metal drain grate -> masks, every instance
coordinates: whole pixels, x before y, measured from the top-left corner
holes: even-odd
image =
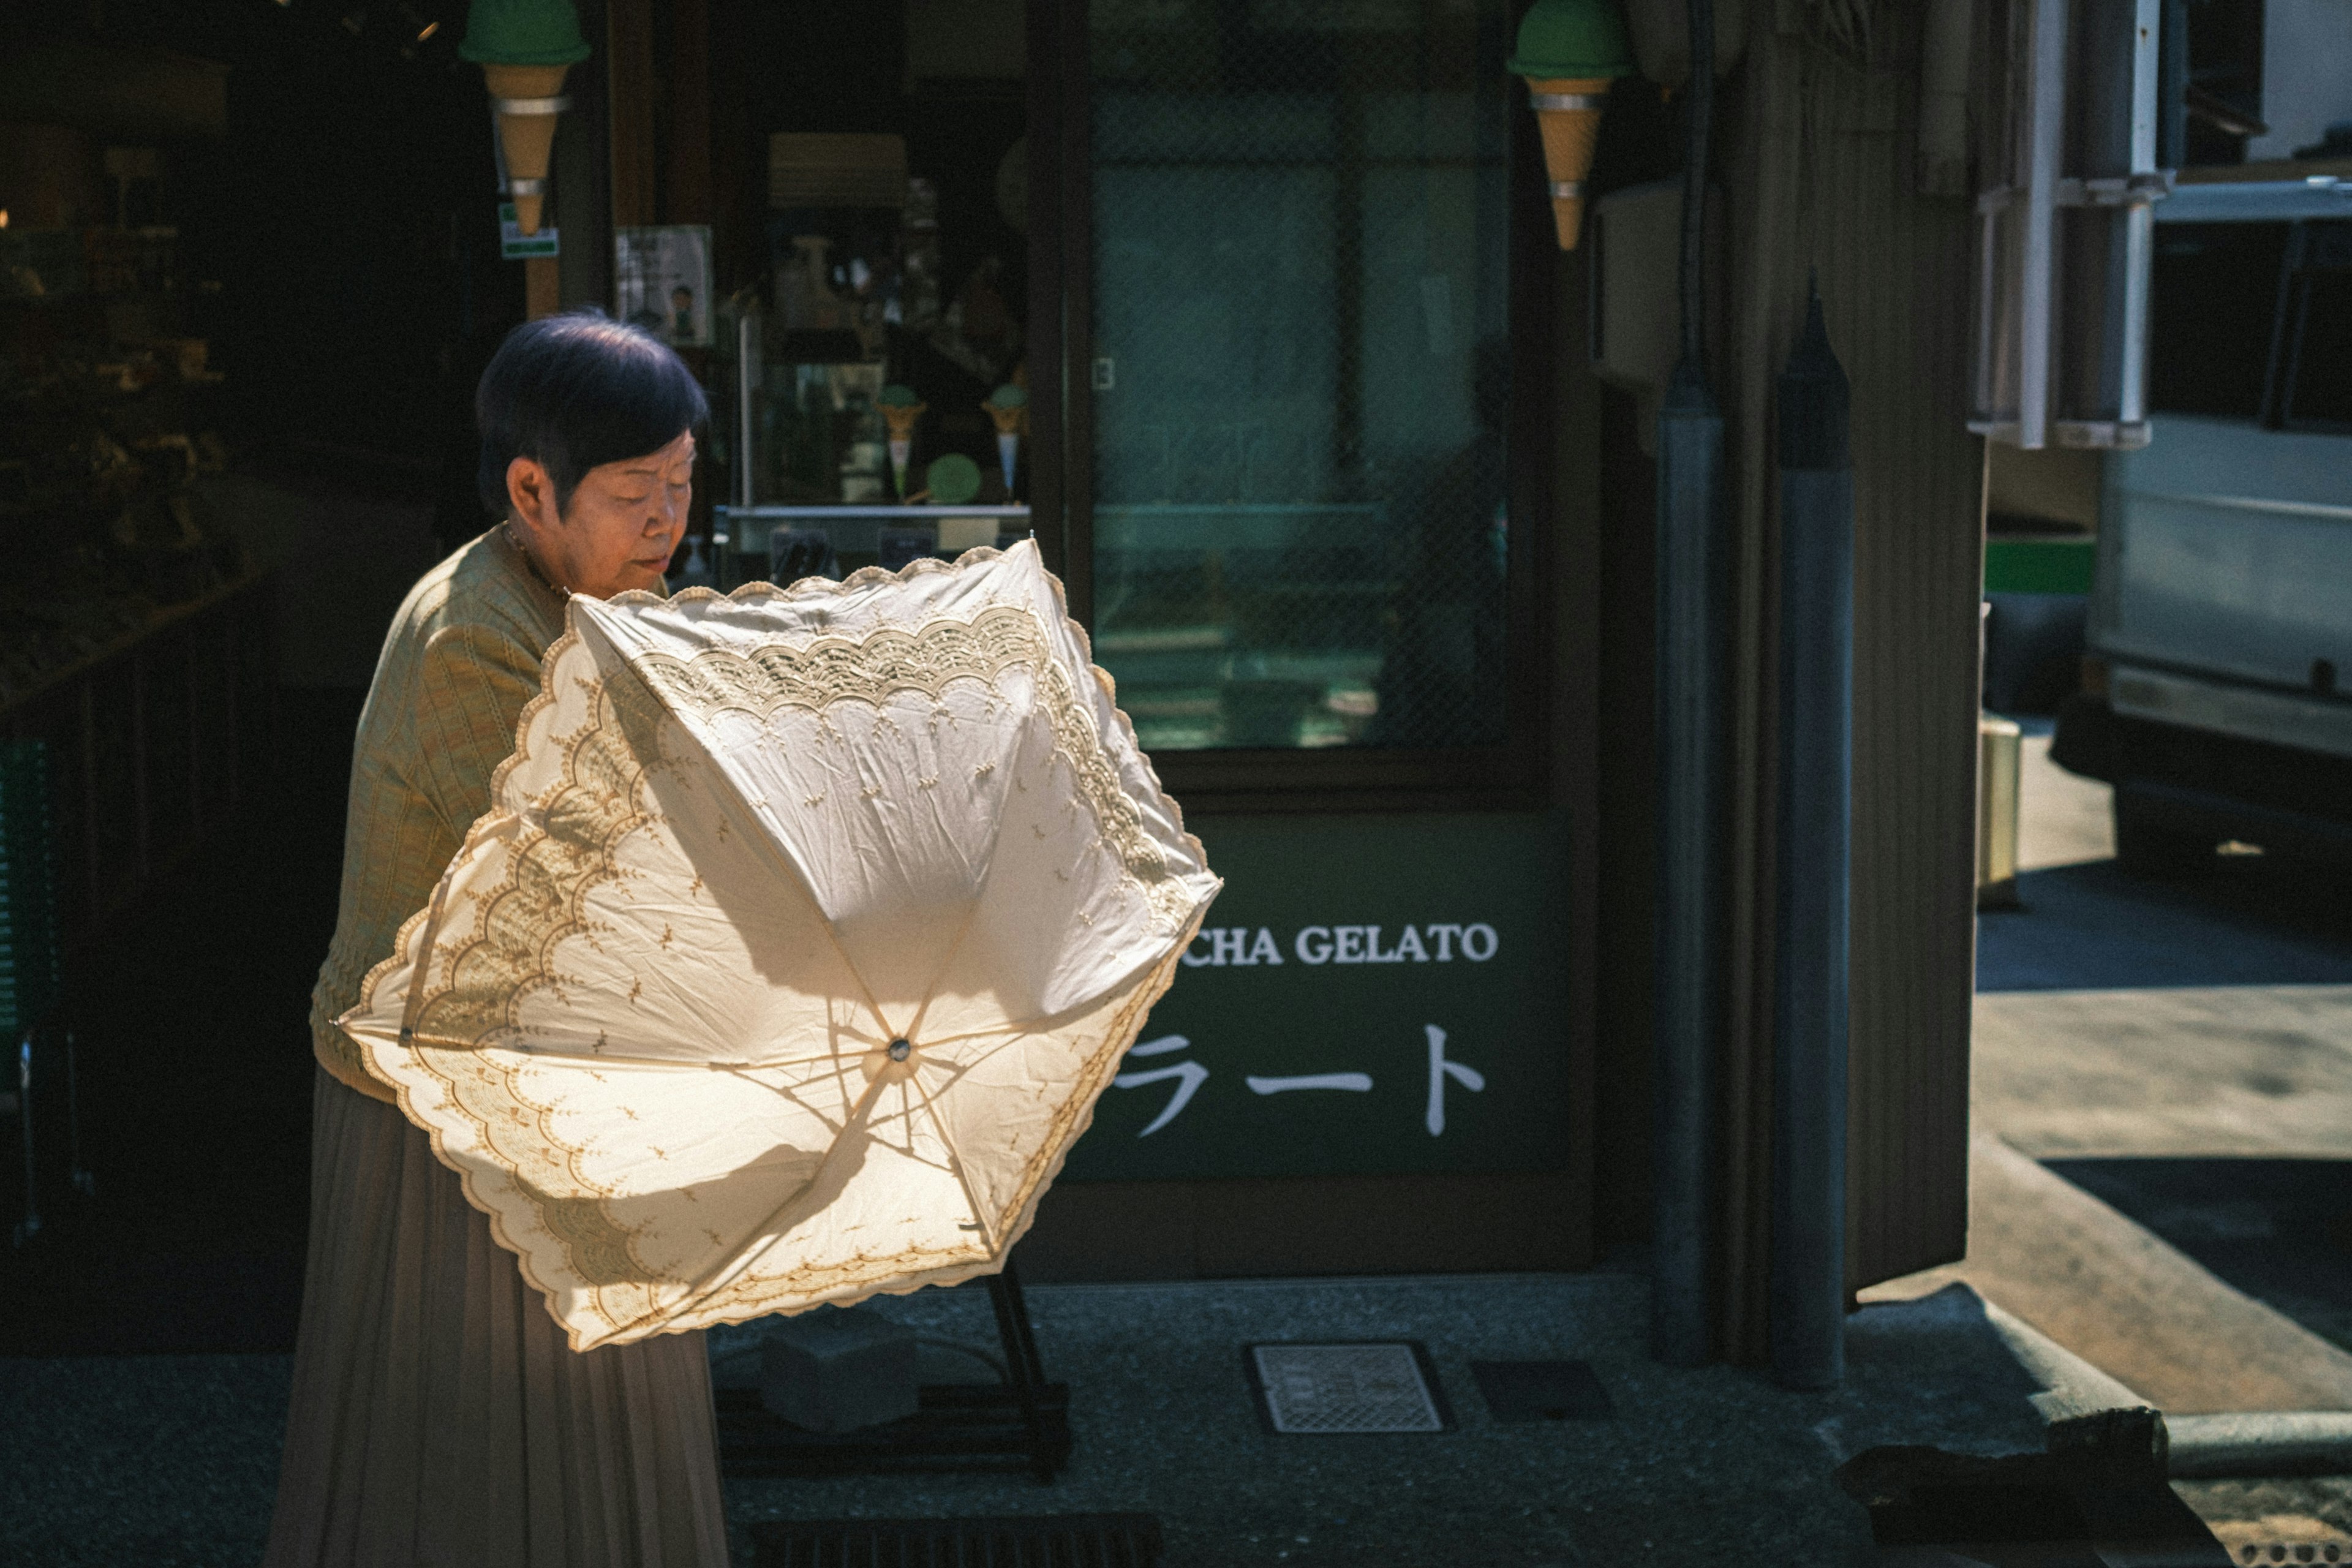
[[[1430,1433],[1450,1430],[1453,1424],[1426,1349],[1417,1342],[1252,1344],[1245,1348],[1245,1365],[1267,1426],[1278,1433],[1309,1435]]]
[[[1120,1513],[923,1520],[847,1520],[761,1522],[749,1527],[757,1549],[756,1568],[1155,1568],[1161,1563],[1162,1539],[1159,1520],[1150,1514]]]

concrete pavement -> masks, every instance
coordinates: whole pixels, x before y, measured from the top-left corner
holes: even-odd
[[[1976,1125],[2033,1157],[2272,1155],[2352,1157],[2352,986],[2284,985],[1982,994],[1976,999],[1972,1098]]]
[[[2021,754],[2021,887],[2025,908],[1980,920],[1973,1054],[1970,1229],[1966,1260],[1864,1292],[1864,1300],[1905,1300],[1960,1280],[2168,1412],[2352,1408],[2352,1300],[2336,1300],[2352,1259],[2352,1214],[2303,1243],[2323,1264],[2325,1300],[2271,1288],[2253,1295],[2190,1256],[2243,1255],[2273,1237],[2278,1209],[2220,1191],[2223,1172],[2258,1163],[2274,1190],[2306,1161],[2352,1162],[2352,914],[2338,887],[2256,861],[2223,864],[2209,882],[2140,882],[2115,868],[2105,786],[2055,768],[2045,733],[2026,735]],[[2181,1482],[2179,1489],[2231,1546],[2352,1542],[2352,1479]],[[2126,1213],[2086,1187],[2126,1200],[2144,1187],[2167,1195]],[[2236,1270],[2232,1278],[2269,1282],[2286,1276],[2276,1268]],[[2339,1330],[2335,1343],[2311,1325]]]

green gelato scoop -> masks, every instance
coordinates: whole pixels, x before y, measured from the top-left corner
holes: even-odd
[[[982,481],[980,468],[971,458],[959,453],[950,453],[934,459],[926,469],[926,482],[932,502],[950,506],[968,504],[979,495]]]

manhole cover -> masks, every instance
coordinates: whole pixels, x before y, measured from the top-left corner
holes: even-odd
[[[1408,1342],[1316,1343],[1263,1343],[1245,1346],[1245,1364],[1267,1426],[1278,1433],[1323,1435],[1442,1432],[1453,1426],[1433,1366],[1423,1344]]]

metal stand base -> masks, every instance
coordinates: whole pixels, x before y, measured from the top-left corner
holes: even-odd
[[[919,1412],[900,1420],[849,1432],[829,1433],[804,1430],[768,1412],[753,1389],[719,1390],[715,1393],[722,1473],[729,1476],[772,1477],[872,1472],[1026,1468],[1041,1482],[1050,1481],[1066,1465],[1072,1444],[1067,1418],[1068,1385],[1045,1380],[1018,1278],[1009,1260],[1002,1272],[986,1279],[1009,1376],[999,1385],[928,1384],[920,1388]]]

